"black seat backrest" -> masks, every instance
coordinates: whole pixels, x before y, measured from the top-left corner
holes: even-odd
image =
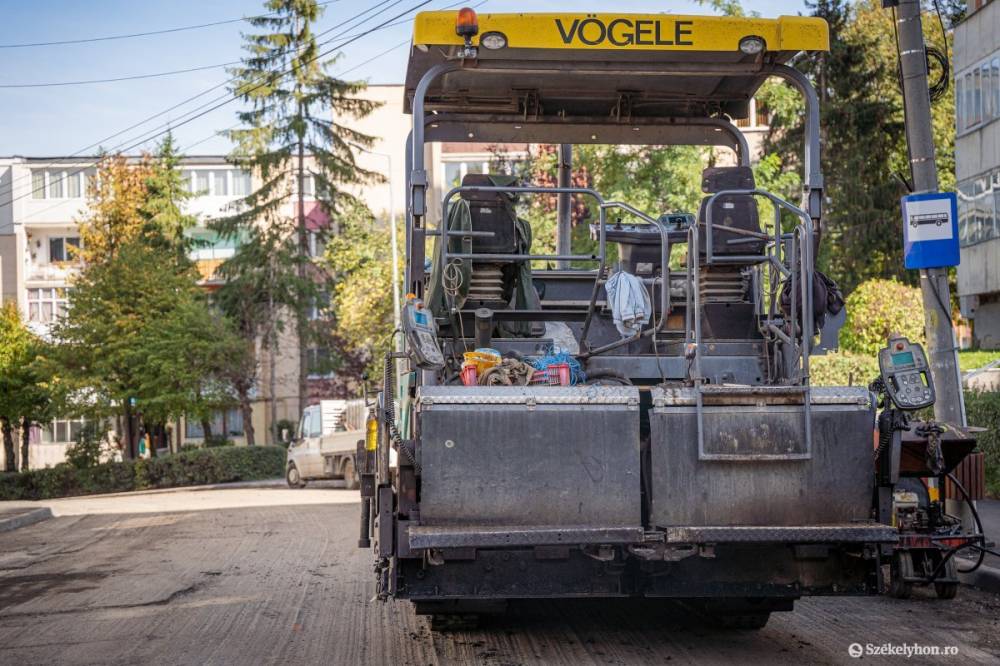
[[[713,205],[713,254],[738,254],[755,255],[763,252],[765,241],[744,242],[752,237],[720,229],[718,224],[747,231],[761,232],[756,199],[750,195],[723,195],[716,199]],[[754,176],[750,167],[737,166],[733,167],[709,167],[702,172],[702,191],[709,195],[702,200],[697,221],[700,228],[701,252],[705,253],[705,228],[708,202],[712,194],[728,190],[747,190],[755,188]],[[740,243],[732,244],[730,240],[740,240]]]
[[[493,237],[477,237],[472,239],[472,253],[514,253],[517,247],[516,226],[515,196],[507,193],[490,191],[484,192],[461,191],[460,196],[469,204],[471,219],[471,227],[473,231],[487,231],[495,233]],[[462,186],[494,186],[494,181],[490,174],[468,174],[462,178]]]

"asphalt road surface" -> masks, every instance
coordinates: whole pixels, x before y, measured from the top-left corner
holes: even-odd
[[[506,618],[474,631],[432,635],[424,618],[415,616],[407,603],[374,602],[370,555],[356,548],[358,513],[355,492],[333,489],[284,490],[258,489],[237,491],[219,490],[104,500],[84,512],[68,501],[51,520],[0,535],[0,664],[501,664],[788,663],[851,663],[850,644],[957,648],[958,656],[914,657],[910,663],[997,663],[1000,658],[1000,597],[965,588],[956,602],[941,602],[927,594],[906,602],[882,598],[828,598],[799,601],[795,612],[775,614],[766,628],[755,633],[716,630],[668,603],[536,602],[518,604]],[[906,658],[865,656],[864,663],[900,663]]]

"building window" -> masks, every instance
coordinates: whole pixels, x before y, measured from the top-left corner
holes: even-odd
[[[209,420],[213,437],[222,435],[228,437],[236,437],[244,435],[244,429],[242,412],[238,409],[232,409],[224,412],[220,411],[213,413]],[[188,415],[185,420],[185,439],[204,439],[204,432],[200,419]]]
[[[325,253],[325,236],[319,232],[311,231],[308,234],[308,246],[310,257],[322,257]]]
[[[243,171],[232,171],[232,178],[233,182],[232,193],[235,196],[245,197],[251,193],[251,184],[250,173]]]
[[[311,347],[307,349],[307,367],[308,377],[313,378],[324,378],[333,376],[333,364],[331,354],[329,349],[325,347]]]
[[[80,418],[78,419],[56,419],[43,425],[41,429],[41,442],[46,444],[53,443],[71,443],[76,441],[80,433],[87,423],[85,419]]]
[[[981,67],[982,75],[982,113],[984,123],[993,117],[995,112],[992,106],[992,86],[993,88],[991,70],[988,62]]]
[[[45,188],[46,184],[46,174],[44,170],[34,169],[31,170],[32,184],[32,198],[37,199],[46,199],[46,192]]]
[[[992,61],[991,72],[992,70],[992,108],[994,117],[1000,117],[1000,58],[994,58]]]
[[[313,302],[309,309],[309,320],[318,320],[325,317],[330,308],[331,302],[330,294],[326,290],[322,290],[313,298]]]
[[[303,186],[303,192],[304,196],[309,197],[313,197],[315,193],[315,182],[313,174],[307,174],[302,178]]]
[[[963,127],[966,129],[970,128],[974,123],[974,112],[973,108],[974,98],[973,81],[971,73],[965,73],[965,104],[964,123]]]
[[[965,106],[964,97],[964,90],[963,79],[961,76],[957,76],[955,82],[955,96],[956,106],[955,121],[956,132],[960,132],[963,128],[963,122]]]
[[[228,183],[227,181],[228,171],[215,171],[213,174],[213,183],[214,187],[213,194],[215,196],[228,196]]]
[[[200,196],[210,194],[210,179],[209,181],[210,172],[206,171],[195,171],[194,174],[195,179],[194,188],[194,193]]]
[[[62,263],[76,261],[76,255],[73,248],[80,249],[80,237],[49,237],[49,259],[50,263]]]
[[[55,321],[65,310],[67,302],[64,288],[32,288],[27,290],[29,322],[50,323]]]

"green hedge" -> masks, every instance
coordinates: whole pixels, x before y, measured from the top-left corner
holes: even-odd
[[[838,351],[821,355],[811,356],[809,360],[810,384],[817,386],[846,386],[850,385],[867,387],[879,374],[878,359],[873,355],[858,354],[844,351]]]
[[[985,452],[987,492],[994,497],[1000,497],[1000,392],[965,391],[965,399],[967,420],[970,425],[987,428],[987,432],[980,434],[977,439],[978,450]]]
[[[150,459],[107,463],[80,469],[64,464],[51,468],[11,474],[0,475],[0,500],[34,500],[81,495],[277,478],[283,476],[286,452],[283,448],[274,446],[257,446],[253,447],[220,447],[191,450]]]

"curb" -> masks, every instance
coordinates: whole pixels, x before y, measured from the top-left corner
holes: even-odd
[[[19,515],[7,518],[0,518],[0,532],[10,531],[22,527],[37,523],[53,517],[51,509],[47,507],[34,509]]]
[[[40,502],[74,499],[99,498],[145,495],[224,489],[269,488],[286,487],[286,481],[281,477],[272,479],[184,486],[177,486],[165,488],[153,488],[113,493],[107,493],[80,495],[52,498],[48,500],[36,500]]]
[[[959,573],[958,577],[962,584],[972,586],[993,593],[1000,594],[1000,569],[985,564],[972,573]],[[956,564],[964,568],[972,566],[975,561],[956,557]]]

